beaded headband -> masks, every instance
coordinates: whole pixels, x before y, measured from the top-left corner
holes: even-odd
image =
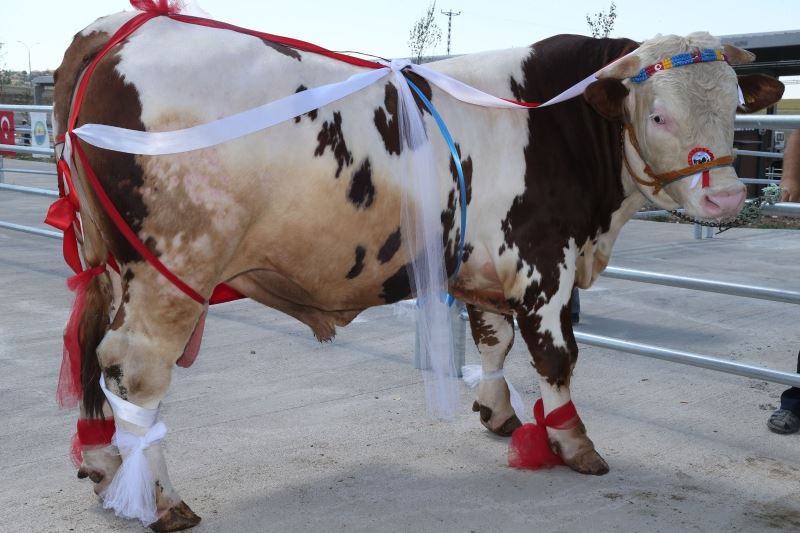
[[[636,76],[630,78],[632,82],[639,83],[643,82],[657,72],[677,67],[696,63],[716,61],[727,61],[725,54],[719,49],[695,49],[690,52],[675,55],[643,68]]]

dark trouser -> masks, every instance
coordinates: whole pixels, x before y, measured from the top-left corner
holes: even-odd
[[[796,387],[792,387],[783,392],[781,396],[781,409],[792,411],[796,415],[800,416],[800,388]],[[800,373],[800,353],[798,353],[797,372]]]
[[[573,287],[571,295],[571,315],[580,315],[580,303],[579,290],[577,287]]]

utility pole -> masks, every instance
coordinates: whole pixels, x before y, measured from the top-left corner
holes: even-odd
[[[33,84],[33,80],[31,66],[31,48],[41,43],[37,42],[29,45],[22,41],[16,41],[21,44],[26,48],[28,55],[28,65],[29,83],[31,87],[32,95],[34,90]]]
[[[460,15],[461,11],[455,12],[451,10],[449,11],[442,11],[440,12],[448,17],[448,22],[447,45],[447,53],[448,57],[450,55],[451,39],[451,29],[452,17]]]

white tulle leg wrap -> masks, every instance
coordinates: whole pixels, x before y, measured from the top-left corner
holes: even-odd
[[[143,525],[149,525],[158,520],[155,495],[155,481],[144,451],[165,437],[167,429],[163,422],[156,422],[159,409],[146,409],[135,405],[121,398],[108,390],[101,374],[100,385],[114,413],[115,418],[147,430],[144,435],[137,435],[124,430],[118,422],[112,442],[119,450],[123,460],[112,481],[101,495],[105,508],[114,510],[118,517],[140,520]]]
[[[465,365],[462,368],[463,381],[471,388],[475,388],[481,380],[505,379],[510,395],[510,399],[512,407],[515,413],[520,420],[528,420],[529,418],[526,413],[522,397],[509,380],[505,377],[503,369],[491,372],[484,373],[480,365]]]

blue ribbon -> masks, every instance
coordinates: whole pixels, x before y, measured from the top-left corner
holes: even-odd
[[[420,99],[434,118],[438,126],[443,137],[447,144],[458,175],[458,182],[460,193],[460,211],[461,227],[456,267],[452,275],[454,278],[458,273],[462,263],[465,242],[467,219],[467,201],[465,180],[460,157],[452,137],[447,127],[442,118],[432,103],[414,83],[410,79],[406,78],[407,83]],[[450,307],[454,302],[453,295],[447,294],[447,303]]]

